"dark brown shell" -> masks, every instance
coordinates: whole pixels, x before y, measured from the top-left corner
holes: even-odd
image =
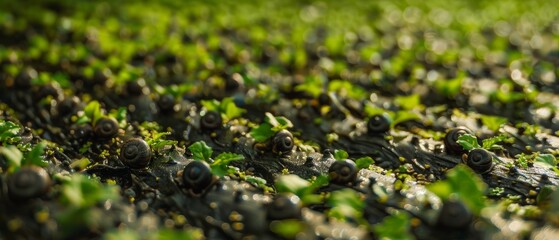
[[[294,143],[293,136],[289,131],[285,130],[281,130],[275,134],[272,141],[273,147],[273,151],[281,155],[291,152],[295,145]]]
[[[161,112],[167,113],[172,112],[174,111],[175,103],[175,98],[174,96],[169,94],[165,94],[165,95],[160,96],[157,102],[157,104]]]
[[[152,153],[150,148],[146,141],[140,138],[133,138],[128,140],[127,140],[121,148],[120,153],[120,158],[123,163],[130,168],[134,168],[138,169],[145,168],[150,164]]]
[[[110,138],[114,137],[118,134],[119,128],[118,123],[114,118],[110,117],[103,117],[97,121],[94,128],[94,132],[97,137],[104,138]]]
[[[445,136],[444,141],[445,150],[447,154],[458,155],[465,153],[465,151],[460,144],[457,143],[458,138],[463,135],[466,134],[472,134],[472,132],[468,129],[463,127],[460,127],[452,129],[451,130],[447,132]]]
[[[213,183],[215,179],[214,175],[212,174],[210,166],[206,162],[200,161],[193,161],[187,165],[184,169],[182,175],[182,179],[184,187],[190,190],[194,193],[201,193]]]
[[[437,221],[437,226],[444,228],[457,229],[461,229],[468,228],[472,222],[473,218],[472,213],[468,209],[462,202],[455,200],[449,200],[444,202],[439,214]]]
[[[51,183],[50,178],[48,174],[45,169],[35,166],[27,166],[23,167],[9,176],[7,181],[8,185],[8,194],[12,200],[26,200],[34,198],[39,197],[48,191]]]
[[[493,166],[493,162],[491,154],[486,150],[484,149],[472,149],[468,154],[467,161],[467,165],[471,168],[477,173],[485,173],[491,170]]]
[[[337,184],[344,185],[355,182],[357,177],[358,169],[356,165],[353,161],[347,159],[345,160],[340,160],[336,161],[330,166],[329,170],[330,182]]]
[[[375,135],[385,133],[390,129],[390,122],[389,120],[386,116],[382,115],[375,115],[370,118],[367,122],[367,129],[369,134],[371,135]]]
[[[267,208],[267,218],[271,220],[296,219],[301,217],[301,212],[302,204],[299,198],[295,195],[290,194],[288,195],[277,195]]]
[[[200,126],[204,129],[216,129],[221,127],[223,123],[222,118],[220,113],[216,111],[208,111],[201,117],[200,122]]]

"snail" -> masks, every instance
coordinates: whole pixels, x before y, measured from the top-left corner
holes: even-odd
[[[152,155],[151,150],[147,142],[140,138],[133,138],[126,141],[120,150],[120,158],[123,163],[127,166],[138,169],[145,168],[150,164],[151,156]]]
[[[469,226],[473,219],[473,215],[461,201],[455,200],[449,200],[444,202],[437,219],[437,225],[444,228],[457,229],[463,229],[469,227]]]
[[[444,142],[445,150],[447,154],[452,154],[456,155],[461,154],[465,152],[461,145],[457,143],[458,138],[463,135],[466,134],[472,134],[472,132],[468,129],[463,127],[459,127],[457,128],[451,129],[451,130],[447,132],[444,138]]]
[[[273,152],[277,153],[281,155],[291,152],[294,146],[293,136],[292,135],[289,131],[285,130],[280,130],[282,131],[277,132],[273,138],[272,142],[273,146]]]
[[[330,182],[337,184],[344,185],[355,182],[357,176],[358,170],[355,163],[348,159],[344,160],[340,160],[333,162],[328,171],[330,178]]]
[[[385,133],[390,129],[390,121],[386,116],[382,115],[373,115],[367,122],[367,129],[369,134],[372,135],[380,134]]]
[[[57,110],[59,115],[64,116],[72,113],[77,110],[77,108],[79,104],[79,98],[78,98],[74,96],[72,97],[68,97],[61,101],[57,104]]]
[[[295,219],[302,217],[301,216],[301,210],[302,204],[300,199],[295,195],[291,194],[289,195],[277,195],[272,202],[268,205],[267,210],[267,218],[270,220]]]
[[[157,104],[161,112],[167,113],[175,111],[174,110],[175,104],[175,100],[174,96],[169,94],[161,95],[157,102]]]
[[[97,121],[94,127],[94,132],[96,136],[103,138],[110,138],[114,137],[118,134],[119,128],[117,121],[114,118],[110,117],[103,117]]]
[[[216,129],[221,127],[222,125],[222,118],[220,113],[216,111],[208,111],[204,114],[205,115],[201,117],[200,122],[201,127],[205,129]]]
[[[493,163],[491,154],[486,150],[484,149],[472,149],[468,154],[466,164],[471,168],[477,173],[485,173],[491,170]]]
[[[210,166],[206,162],[200,161],[193,161],[187,165],[184,169],[182,173],[182,179],[184,186],[192,192],[192,193],[199,194],[203,192],[206,189],[214,182],[215,178],[211,171]]]
[[[45,169],[35,166],[25,166],[9,176],[7,181],[8,187],[8,193],[9,197],[13,200],[26,200],[34,198],[39,197],[48,191],[50,184],[50,178],[48,174]]]

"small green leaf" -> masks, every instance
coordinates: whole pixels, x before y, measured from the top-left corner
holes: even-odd
[[[264,179],[259,177],[249,175],[248,177],[247,175],[245,180],[248,182],[256,185],[259,186],[265,185],[268,182]]]
[[[8,121],[0,120],[0,142],[4,143],[5,142],[12,139],[13,138],[18,137],[18,134],[20,130],[20,126],[10,121]]]
[[[82,125],[88,123],[92,122],[91,121],[91,120],[88,116],[84,115],[80,116],[79,117],[76,121],[77,126],[78,125]]]
[[[209,161],[212,155],[213,151],[211,147],[207,146],[205,142],[203,141],[198,141],[189,146],[188,148],[191,152],[193,155],[193,159],[198,160]]]
[[[482,148],[481,147],[477,141],[477,137],[474,136],[470,134],[463,134],[458,138],[457,143],[461,145],[463,149],[468,151],[473,149],[480,148]]]
[[[46,144],[44,143],[40,143],[35,145],[32,149],[24,158],[22,162],[22,165],[34,165],[42,167],[44,167],[48,166],[48,163],[43,160],[43,155]]]
[[[263,123],[258,126],[259,127],[254,128],[250,131],[250,135],[258,142],[263,142],[274,136],[275,132],[272,129],[272,125],[271,125],[268,123]]]
[[[311,184],[311,183],[294,174],[291,174],[287,175],[283,175],[281,176],[277,179],[275,184],[278,191],[279,192],[286,192],[295,194],[299,196],[304,195],[305,189],[312,185]]]
[[[416,120],[420,120],[421,119],[419,115],[417,113],[403,110],[395,113],[392,121],[391,122],[391,128],[392,128],[400,123],[410,121]]]
[[[312,97],[316,98],[322,93],[323,89],[323,80],[324,79],[319,76],[307,76],[302,84],[295,86],[295,91],[300,92],[304,92],[308,93]]]
[[[73,175],[67,180],[63,181],[61,201],[75,207],[91,207],[101,202],[108,200],[118,200],[120,197],[119,191],[117,186],[109,185],[104,185],[94,179],[91,179],[84,175],[79,174],[77,175]]]
[[[364,202],[360,195],[354,190],[345,188],[347,189],[332,192],[328,200],[329,205],[333,207],[327,212],[329,216],[340,220],[357,219],[361,218],[364,206]]]
[[[237,107],[234,102],[233,98],[229,97],[228,98],[224,98],[221,102],[214,99],[215,100],[202,100],[201,103],[204,108],[208,111],[216,111],[220,113],[224,119],[224,121],[228,121],[235,118],[241,117],[246,111],[247,110]]]
[[[496,150],[504,148],[500,145],[498,144],[500,143],[507,139],[507,136],[501,134],[497,136],[482,140],[482,146],[484,149],[491,150]]]
[[[435,81],[434,83],[434,87],[437,92],[450,98],[454,97],[459,94],[462,87],[463,80],[466,75],[464,72],[459,72],[456,78],[448,80],[440,79]]]
[[[265,112],[266,117],[265,122],[269,123],[272,127],[272,129],[275,133],[276,132],[293,127],[293,126],[292,122],[288,119],[282,116],[278,117],[273,116],[271,113],[267,112],[266,114]]]
[[[160,229],[155,235],[153,239],[164,240],[168,240],[183,239],[188,240],[203,239],[203,234],[200,230],[196,229],[181,230],[179,229]]]
[[[3,147],[0,147],[0,153],[4,155],[7,161],[8,165],[8,172],[13,172],[18,169],[20,168],[23,157],[23,155],[21,151],[16,147],[11,145]]]
[[[270,225],[270,230],[275,233],[287,239],[295,239],[297,234],[301,233],[305,230],[306,226],[302,221],[295,219],[286,219],[288,220],[273,221]]]
[[[136,232],[129,229],[120,229],[117,231],[115,230],[105,233],[102,239],[107,240],[134,240],[141,239],[139,233]]]
[[[220,111],[219,107],[220,105],[219,101],[215,100],[201,100],[201,105],[209,111],[215,111],[219,112]]]
[[[100,103],[97,101],[93,100],[86,105],[84,109],[85,116],[86,116],[91,120],[93,125],[103,116]]]
[[[233,161],[235,161],[244,160],[244,156],[240,154],[231,153],[227,152],[224,152],[215,157],[215,161],[211,164],[215,165],[224,164],[228,164]]]
[[[120,128],[125,128],[127,124],[127,120],[126,122],[127,116],[127,111],[125,107],[119,107],[121,108],[111,110],[110,114],[108,115],[116,119]]]
[[[552,167],[557,167],[557,161],[555,157],[551,154],[539,154],[539,155],[535,157],[535,162],[542,163],[545,165]]]
[[[464,202],[474,213],[479,214],[485,205],[484,192],[487,186],[483,182],[474,172],[463,164],[460,164],[448,172],[447,173],[447,179],[443,181],[439,181],[427,186],[428,189],[444,200],[454,195]]]
[[[502,125],[508,122],[509,121],[505,118],[497,116],[491,116],[483,115],[485,116],[481,116],[481,118],[483,125],[487,126],[487,128],[495,132],[496,132],[500,129]]]
[[[395,104],[399,106],[400,106],[401,109],[406,110],[411,110],[417,107],[420,107],[421,105],[420,95],[418,94],[411,94],[413,95],[405,96],[396,96],[394,100]]]
[[[224,152],[215,157],[215,161],[211,163],[212,173],[213,173],[218,176],[224,176],[228,174],[229,172],[229,163],[235,161],[244,160],[244,155],[232,153]]]
[[[356,166],[360,169],[368,169],[370,165],[374,163],[374,161],[371,157],[365,156],[367,157],[362,157],[355,160],[356,164]]]
[[[240,117],[246,112],[246,110],[241,108],[237,107],[233,99],[233,98],[228,97],[230,98],[225,98],[221,101],[220,106],[220,108],[223,114],[225,114],[225,121],[226,121]]]
[[[349,155],[348,154],[345,150],[337,149],[334,152],[334,158],[337,160],[343,160],[348,159]]]
[[[390,216],[385,217],[382,222],[377,224],[373,226],[373,231],[376,235],[378,239],[388,239],[411,240],[415,238],[410,234],[411,222],[410,217],[408,213],[401,211],[399,211],[394,214]]]

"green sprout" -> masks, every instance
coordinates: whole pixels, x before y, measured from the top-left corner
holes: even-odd
[[[487,187],[483,181],[470,169],[464,165],[460,164],[448,172],[446,180],[436,182],[427,186],[428,190],[434,193],[442,199],[446,200],[452,197],[456,197],[465,203],[472,212],[479,215],[486,204],[485,202],[484,193]]]
[[[201,103],[204,108],[208,111],[216,111],[220,113],[222,117],[225,122],[242,116],[247,110],[237,107],[232,97],[228,97],[223,99],[222,101],[214,100],[216,99],[210,100],[202,100]]]
[[[1,120],[0,118],[0,143],[7,144],[14,144],[20,141],[21,137],[19,136],[20,126],[10,121]]]
[[[348,159],[349,155],[345,150],[340,149],[336,149],[334,152],[334,158],[337,160],[343,160]]]
[[[258,126],[252,129],[250,133],[253,138],[258,142],[263,142],[267,140],[273,136],[279,131],[293,127],[293,125],[290,120],[284,117],[275,117],[270,113],[266,112],[266,117],[264,122]]]
[[[212,160],[213,149],[207,145],[204,141],[198,141],[189,146],[188,148],[193,155],[193,159],[200,161],[205,161],[209,163],[213,174],[221,177],[229,174],[233,174],[237,173],[237,169],[231,166],[230,167],[230,163],[236,161],[244,160],[244,156],[240,154],[225,152],[219,154]]]
[[[410,240],[414,239],[413,235],[410,233],[411,227],[411,218],[409,214],[402,211],[398,211],[393,214],[389,216],[385,217],[381,223],[377,224],[373,227],[373,231],[379,239],[389,239]]]
[[[97,227],[103,223],[104,219],[104,214],[101,209],[95,207],[98,205],[110,201],[119,201],[121,197],[119,191],[119,187],[112,185],[105,185],[94,179],[80,174],[72,175],[68,178],[63,180],[60,198],[60,202],[68,207],[56,214],[57,221],[63,230],[63,234],[70,234],[82,228],[86,228]]]
[[[372,164],[374,164],[375,161],[370,157],[369,156],[365,156],[357,159],[355,161],[357,168],[362,169],[369,169]]]
[[[278,178],[275,183],[276,188],[279,193],[291,193],[297,195],[305,205],[320,203],[323,201],[323,197],[321,195],[315,194],[315,191],[321,187],[327,185],[329,181],[327,175],[322,175],[318,176],[311,182],[293,174],[286,174],[288,175],[283,175]]]
[[[498,150],[502,150],[504,149],[501,143],[509,143],[515,139],[502,134],[489,138],[482,140],[482,145],[479,145],[477,137],[473,135],[469,134],[463,134],[458,138],[457,143],[461,145],[464,150],[469,151],[474,149],[481,148],[491,151]]]
[[[505,118],[497,116],[490,116],[484,115],[480,117],[483,124],[483,125],[487,126],[487,128],[495,132],[497,132],[501,127],[503,125],[509,121]]]
[[[7,161],[8,165],[8,172],[12,172],[16,171],[22,167],[28,165],[33,165],[43,167],[47,167],[48,163],[44,161],[43,156],[44,150],[47,144],[43,143],[39,143],[34,146],[28,153],[24,154],[15,146],[11,145],[5,146],[0,147],[0,154],[4,155]]]
[[[333,191],[328,199],[329,205],[333,207],[328,211],[328,217],[329,216],[342,221],[356,220],[360,222],[366,222],[363,218],[363,209],[365,205],[363,200],[363,196],[354,190],[348,188],[341,190],[337,191]]]
[[[300,92],[304,92],[315,98],[317,98],[323,91],[325,79],[319,76],[307,76],[302,84],[295,86],[295,91]]]
[[[145,121],[140,126],[140,132],[152,150],[157,151],[163,150],[168,146],[176,145],[179,142],[175,140],[168,140],[164,138],[172,133],[166,132],[160,130],[161,127],[155,122],[149,122]]]
[[[83,115],[79,116],[77,120],[76,119],[76,124],[80,124],[91,123],[93,126],[100,119],[102,118],[104,114],[103,113],[101,109],[101,106],[99,102],[95,100],[93,100],[86,105],[83,112]]]

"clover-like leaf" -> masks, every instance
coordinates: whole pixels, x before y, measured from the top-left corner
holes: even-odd
[[[188,148],[193,155],[194,160],[210,161],[213,151],[213,149],[207,145],[204,141],[197,141],[188,147]]]
[[[461,145],[463,149],[468,151],[473,149],[480,148],[482,148],[481,147],[478,142],[476,137],[470,134],[463,134],[458,138],[457,143]]]

